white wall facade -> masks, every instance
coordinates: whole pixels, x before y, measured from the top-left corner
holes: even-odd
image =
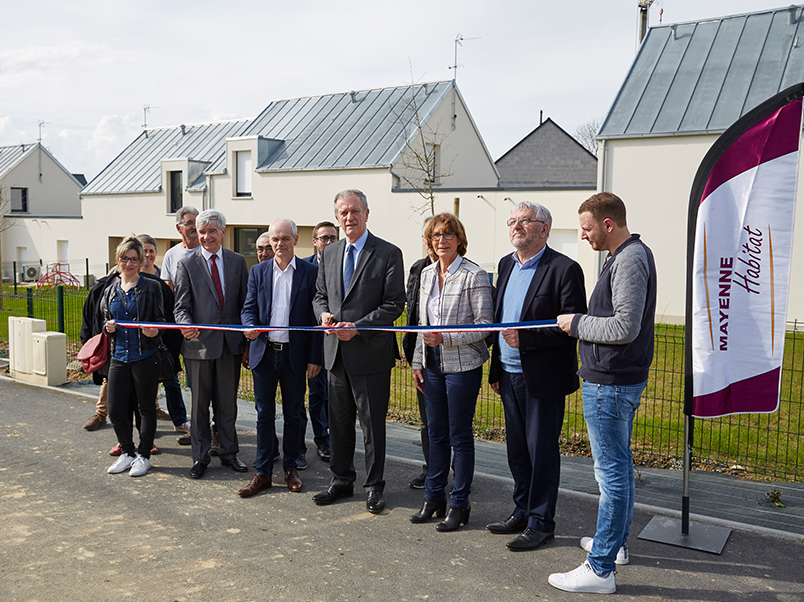
[[[652,249],[655,256],[658,282],[657,321],[668,323],[683,323],[685,313],[687,234],[687,217],[692,184],[699,165],[718,136],[687,136],[632,139],[610,139],[605,142],[605,158],[602,153],[602,144],[599,164],[602,178],[602,188],[619,195],[626,204],[630,231],[641,235],[644,242]],[[788,311],[788,320],[804,320],[804,279],[796,278],[804,266],[804,211],[798,210],[796,219]],[[797,198],[804,199],[804,179],[799,175]]]

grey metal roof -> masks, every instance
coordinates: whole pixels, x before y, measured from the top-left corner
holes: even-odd
[[[406,137],[413,136],[411,102],[413,95],[421,123],[426,123],[434,111],[453,89],[451,81],[378,89],[274,101],[255,119],[202,125],[186,126],[184,135],[180,126],[149,130],[138,137],[81,191],[83,195],[148,192],[161,190],[161,160],[171,158],[189,158],[210,163],[203,174],[221,174],[227,171],[226,138],[257,136],[268,140],[266,156],[261,157],[256,171],[311,170],[380,167],[387,167],[396,163],[404,148]],[[204,178],[188,183],[188,189],[199,190],[205,186]]]
[[[99,194],[116,194],[146,192],[158,192],[161,188],[161,163],[162,159],[183,158],[212,163],[220,159],[226,152],[225,138],[240,136],[249,123],[249,119],[216,123],[151,129],[141,134],[127,147],[82,190],[82,195]],[[189,183],[190,187],[199,183]]]
[[[409,107],[414,95],[421,123],[426,123],[433,112],[453,89],[451,80],[410,86],[367,90],[272,102],[253,122],[244,135],[256,135],[284,142],[257,167],[257,171],[339,169],[369,167],[390,166],[398,160],[408,135],[413,133],[410,124],[413,114]]]
[[[649,30],[598,134],[599,139],[723,132],[741,116],[774,94],[804,79],[804,21],[801,4],[789,7],[707,20],[654,27]]]
[[[37,147],[35,142],[30,144],[22,144],[0,147],[0,178],[2,178],[28,154]]]

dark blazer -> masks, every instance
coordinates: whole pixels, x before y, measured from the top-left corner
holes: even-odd
[[[178,262],[174,281],[175,293],[175,314],[176,324],[240,324],[240,314],[247,292],[248,275],[246,262],[243,256],[227,249],[223,249],[225,289],[224,308],[220,306],[218,296],[200,246],[196,250]],[[231,354],[240,355],[245,351],[246,339],[241,332],[228,331],[201,330],[198,338],[191,340],[184,340],[181,353],[186,359],[203,360],[217,359],[222,354],[224,337]]]
[[[519,331],[520,355],[527,388],[531,396],[538,398],[549,398],[567,395],[579,388],[576,340],[568,336],[557,327],[553,327]],[[520,316],[520,321],[533,321],[555,319],[558,315],[568,313],[586,313],[586,296],[582,269],[576,262],[547,246],[539,262],[526,295]],[[500,260],[498,268],[497,296],[495,302],[494,322],[500,323],[506,287],[515,262],[513,255],[507,255]],[[499,344],[501,334],[497,333],[492,355],[489,377],[489,383],[499,382],[502,369]]]
[[[414,262],[410,269],[407,282],[406,291],[406,305],[407,309],[406,322],[406,326],[419,325],[419,319],[418,315],[419,311],[419,296],[421,276],[422,270],[432,262],[428,256]],[[412,364],[417,338],[417,333],[413,332],[408,332],[403,335],[402,344],[404,355],[408,364]]]
[[[354,322],[357,327],[364,326],[390,326],[402,314],[405,302],[404,269],[402,254],[397,247],[369,233],[366,243],[361,253],[348,291],[343,292],[343,262],[347,239],[342,239],[324,248],[319,267],[316,293],[313,304],[317,321],[323,312],[331,312],[337,322]],[[325,368],[330,371],[340,348],[345,368],[351,374],[371,374],[392,369],[398,352],[395,333],[375,331],[361,331],[350,341],[342,342],[334,335],[325,337],[324,346]]]
[[[242,324],[251,326],[266,325],[270,323],[273,296],[273,271],[276,266],[274,259],[253,266],[249,275],[246,299],[241,314]],[[312,300],[316,290],[316,281],[318,269],[310,263],[296,258],[296,267],[293,274],[291,290],[291,305],[289,315],[289,326],[313,326],[317,323],[313,311]],[[323,333],[290,330],[289,335],[290,364],[293,371],[298,373],[305,372],[308,364],[323,365]],[[264,332],[250,342],[249,361],[252,368],[258,365],[262,358],[268,341],[268,333]]]
[[[315,253],[314,254],[308,257],[303,258],[305,262],[306,261],[311,263],[318,268],[319,264],[319,260],[318,255],[319,254]]]

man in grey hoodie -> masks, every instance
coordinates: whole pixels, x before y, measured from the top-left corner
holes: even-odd
[[[627,540],[633,513],[635,483],[630,445],[633,419],[648,378],[648,373],[653,357],[654,324],[656,299],[656,274],[653,254],[637,234],[630,234],[626,222],[626,209],[621,199],[614,194],[603,192],[589,198],[579,208],[580,235],[597,251],[608,251],[608,257],[590,299],[587,314],[566,314],[558,316],[558,324],[562,330],[579,340],[584,411],[594,460],[595,476],[601,492],[595,536],[581,539],[581,545],[588,553],[586,562],[571,572],[550,574],[549,583],[559,589],[575,592],[615,593],[615,564],[628,564]]]

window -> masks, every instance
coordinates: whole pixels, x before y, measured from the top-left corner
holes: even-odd
[[[183,206],[182,194],[183,194],[183,180],[181,171],[169,171],[169,193],[170,213],[174,213]]]
[[[10,189],[11,193],[11,212],[28,212],[28,188],[12,188]]]
[[[236,153],[236,196],[241,197],[250,197],[252,194],[252,168],[251,151],[240,151]]]
[[[256,251],[256,241],[260,234],[268,230],[267,227],[260,228],[246,227],[234,227],[234,250],[244,256],[249,270],[254,265],[258,263]]]

